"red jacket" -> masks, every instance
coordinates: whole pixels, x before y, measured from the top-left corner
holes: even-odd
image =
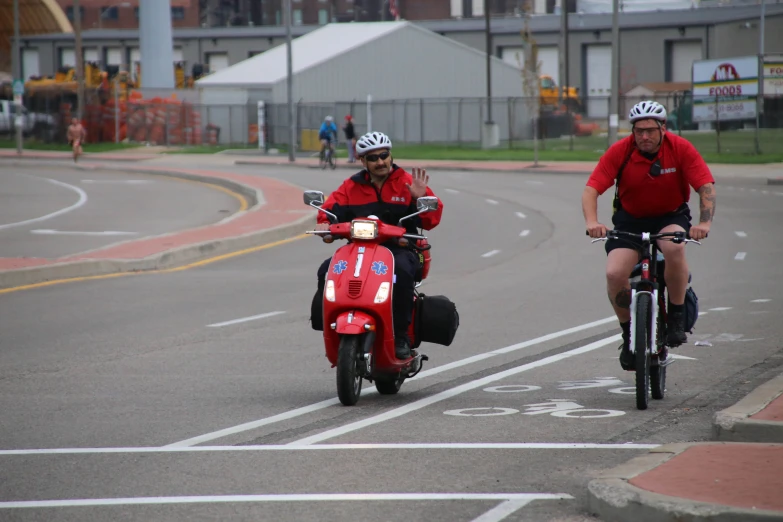
[[[633,136],[619,140],[606,151],[588,180],[586,185],[595,188],[601,195],[614,184],[621,165],[630,152],[630,158],[623,171],[619,188],[619,195],[622,208],[631,215],[637,218],[653,217],[663,215],[674,211],[689,200],[691,187],[695,190],[708,183],[714,183],[714,179],[702,157],[690,142],[670,132],[666,132],[659,151],[654,159],[647,159],[636,149]],[[654,178],[649,175],[651,164],[660,159],[661,175]]]
[[[388,224],[397,225],[400,218],[415,213],[417,209],[406,184],[412,184],[412,175],[393,164],[391,172],[380,190],[373,185],[366,170],[363,170],[344,181],[341,186],[329,196],[322,207],[336,215],[339,222],[346,222],[361,217],[376,216]],[[438,210],[424,213],[403,222],[409,232],[416,233],[415,228],[432,229],[440,223],[444,204],[439,200]],[[329,217],[324,213],[319,211],[317,219],[318,223],[329,223]],[[428,186],[426,192],[426,196],[434,196],[433,192]]]

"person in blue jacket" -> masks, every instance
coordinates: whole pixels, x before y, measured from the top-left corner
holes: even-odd
[[[338,137],[338,130],[336,125],[333,120],[333,116],[327,115],[319,130],[319,139],[322,145],[321,152],[322,157],[327,144],[331,150],[331,154],[334,154],[334,144]]]

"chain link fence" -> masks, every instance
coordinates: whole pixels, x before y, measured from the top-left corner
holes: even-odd
[[[437,98],[327,103],[296,103],[294,109],[297,146],[301,151],[306,133],[315,133],[327,115],[331,115],[340,129],[346,115],[351,114],[357,136],[373,129],[389,134],[395,144],[425,146],[481,147],[483,123],[490,117],[499,126],[500,146],[504,148],[601,152],[606,149],[610,100],[606,96],[568,100],[562,105],[543,105],[536,119],[534,99],[520,98],[493,98],[490,115],[486,98]],[[201,145],[251,147],[258,144],[258,112],[256,104],[204,105],[163,98],[121,101],[116,106],[110,97],[95,96],[88,101],[83,115],[89,142],[129,141],[169,146]],[[778,152],[779,138],[783,137],[783,98],[765,98],[757,124],[755,101],[723,97],[695,98],[686,92],[620,97],[620,137],[631,132],[626,117],[632,105],[642,100],[654,99],[665,106],[669,114],[668,129],[688,139],[702,152],[751,154]],[[75,112],[75,95],[26,99],[26,110],[38,124],[33,135],[42,142],[64,141],[66,128]],[[266,104],[264,135],[268,147],[287,146],[289,133],[288,108],[286,104]],[[718,115],[718,121],[697,121],[709,110]],[[0,135],[12,135],[11,129],[0,128]],[[340,130],[340,142],[346,141]]]

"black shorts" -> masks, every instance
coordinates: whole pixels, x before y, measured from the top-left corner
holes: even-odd
[[[685,203],[675,211],[661,216],[646,218],[635,218],[621,208],[614,215],[612,219],[615,230],[637,233],[648,232],[653,233],[657,233],[662,229],[672,224],[681,226],[687,234],[691,226],[691,216],[689,206]],[[605,248],[607,254],[613,250],[619,248],[629,248],[640,250],[642,246],[641,241],[628,238],[610,239],[606,241]]]

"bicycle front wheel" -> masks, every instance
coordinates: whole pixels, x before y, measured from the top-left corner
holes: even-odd
[[[635,315],[632,319],[632,325],[635,329],[635,345],[634,345],[636,369],[636,401],[637,409],[642,410],[647,410],[649,400],[650,366],[650,348],[649,344],[653,341],[650,338],[650,313],[652,301],[649,294],[638,294]]]

